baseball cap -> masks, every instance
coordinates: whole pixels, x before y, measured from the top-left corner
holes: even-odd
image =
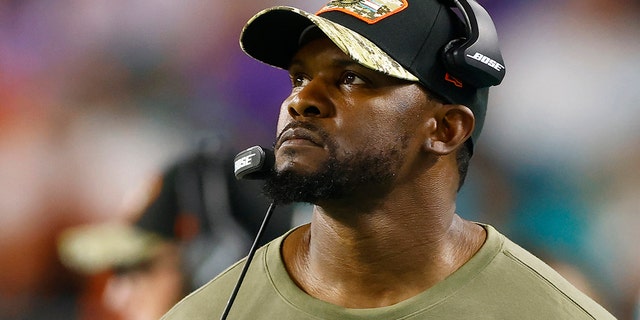
[[[397,78],[418,82],[437,97],[446,102],[465,105],[471,109],[476,119],[475,127],[471,137],[472,144],[476,141],[482,129],[486,112],[488,96],[488,87],[477,87],[451,74],[455,70],[447,70],[443,57],[443,50],[451,41],[465,36],[465,25],[450,5],[437,0],[332,0],[315,14],[287,6],[279,6],[266,9],[253,16],[243,28],[240,38],[240,46],[248,55],[267,64],[286,70],[300,46],[301,36],[311,27],[317,27],[344,52],[357,62],[369,68]]]
[[[82,273],[93,274],[113,268],[128,268],[153,259],[160,244],[182,240],[187,232],[193,234],[198,233],[197,220],[194,214],[181,210],[176,192],[177,174],[180,166],[173,166],[156,179],[152,179],[149,187],[145,191],[146,203],[133,222],[119,221],[87,224],[68,228],[61,235],[58,242],[59,255],[63,264]]]

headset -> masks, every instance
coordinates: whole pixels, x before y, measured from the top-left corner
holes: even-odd
[[[504,61],[498,45],[498,38],[495,26],[488,12],[474,0],[439,0],[451,8],[456,8],[460,11],[465,24],[465,36],[451,41],[443,48],[443,58],[446,68],[451,74],[460,78],[475,87],[479,88],[493,86],[500,84],[505,75]]]

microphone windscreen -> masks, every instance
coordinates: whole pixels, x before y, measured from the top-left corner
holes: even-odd
[[[258,146],[254,146],[239,153],[234,160],[234,173],[237,180],[243,179],[256,180],[267,179],[274,172],[275,158],[273,150]]]

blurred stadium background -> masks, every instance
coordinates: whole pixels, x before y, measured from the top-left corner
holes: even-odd
[[[81,319],[92,298],[83,293],[87,280],[62,266],[56,254],[56,239],[64,228],[84,223],[123,220],[140,204],[138,195],[151,176],[192,148],[201,137],[215,133],[237,151],[255,144],[271,145],[279,105],[290,89],[286,74],[255,62],[241,53],[237,39],[244,22],[261,8],[288,3],[314,12],[326,1],[222,0],[0,0],[0,319]],[[493,89],[487,120],[467,183],[460,196],[459,211],[466,218],[488,222],[558,268],[621,319],[639,319],[640,279],[640,91],[637,84],[640,77],[640,2],[636,0],[479,0],[495,18],[508,71],[502,86]]]

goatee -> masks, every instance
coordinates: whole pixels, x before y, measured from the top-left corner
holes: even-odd
[[[286,204],[294,202],[304,202],[316,204],[321,201],[345,199],[362,191],[363,187],[370,187],[375,186],[378,192],[385,193],[390,189],[400,162],[401,151],[396,149],[380,150],[369,150],[360,152],[343,159],[338,159],[335,154],[334,143],[329,143],[331,154],[327,161],[318,167],[319,169],[310,174],[301,174],[290,170],[278,172],[267,180],[264,186],[264,193],[276,203],[281,204]]]

